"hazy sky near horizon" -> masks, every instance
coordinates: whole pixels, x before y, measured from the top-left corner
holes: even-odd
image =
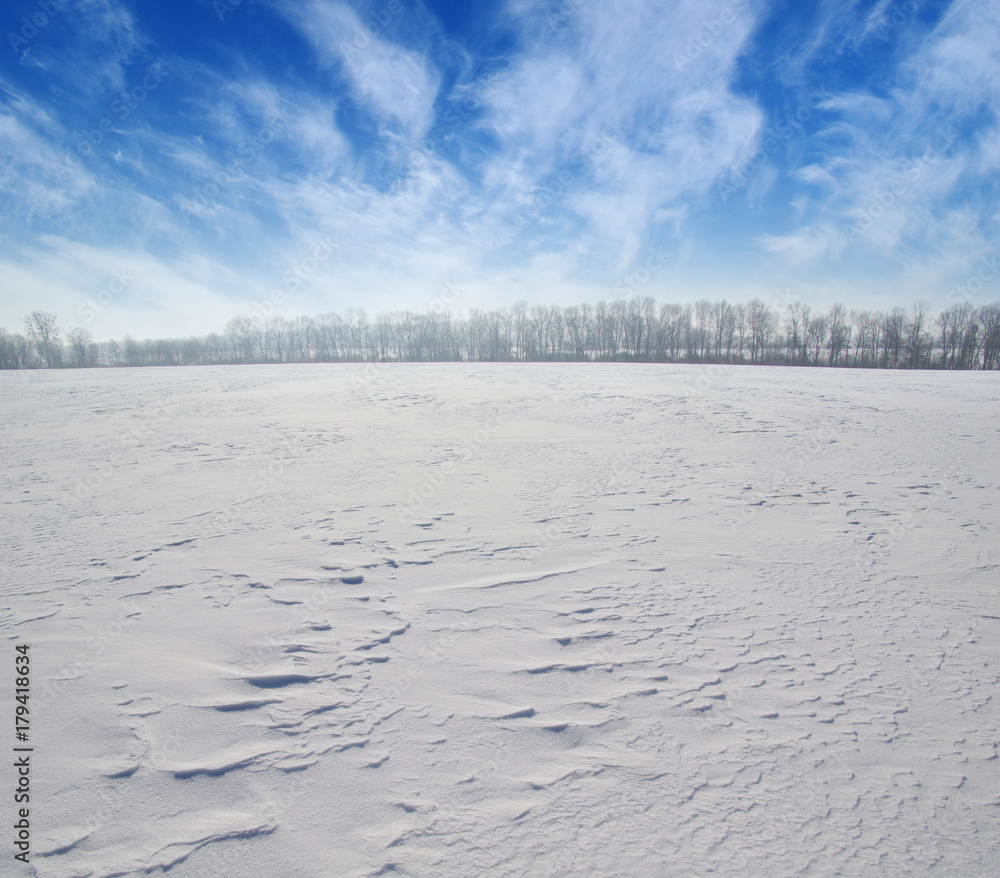
[[[926,299],[937,309],[971,278],[973,303],[1000,300],[996,245],[1000,220],[1000,0],[864,0],[669,2],[634,0],[511,0],[504,2],[273,0],[8,0],[0,16],[4,37],[0,52],[0,326],[21,332],[26,311],[41,307],[98,338],[186,336],[221,331],[229,317],[263,311],[287,317],[326,312],[490,308],[518,301],[564,304],[649,294],[661,301],[795,297],[817,306],[886,307]]]

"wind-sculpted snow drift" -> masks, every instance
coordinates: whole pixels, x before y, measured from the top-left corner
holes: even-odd
[[[498,366],[438,364],[52,372],[4,382],[5,637],[31,644],[33,676],[32,868],[9,874],[227,876],[744,876],[994,875],[1000,854],[998,518],[1000,375],[592,365]]]

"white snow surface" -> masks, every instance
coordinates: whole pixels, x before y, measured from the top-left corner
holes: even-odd
[[[2,632],[9,646],[31,644],[32,863],[25,868],[5,855],[4,874],[67,878],[126,875],[217,876],[800,876],[997,875],[1000,862],[1000,764],[997,760],[1000,656],[1000,374],[628,365],[392,364],[68,371],[1,375],[3,474]],[[13,797],[5,794],[4,826],[12,826]]]

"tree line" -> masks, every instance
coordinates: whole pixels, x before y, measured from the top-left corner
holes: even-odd
[[[795,300],[771,307],[759,298],[746,303],[701,300],[691,304],[659,303],[650,297],[567,306],[518,304],[491,310],[473,309],[459,316],[446,311],[385,311],[370,318],[363,309],[294,318],[241,316],[230,319],[223,332],[200,337],[94,342],[91,332],[79,327],[61,333],[56,315],[35,310],[25,318],[25,332],[12,334],[0,327],[0,369],[15,369],[385,361],[425,362],[436,361],[492,362],[587,361],[734,363],[839,367],[986,370],[1000,368],[1000,303],[978,306],[962,301],[932,316],[927,302],[884,310],[848,309],[840,303],[823,313]]]

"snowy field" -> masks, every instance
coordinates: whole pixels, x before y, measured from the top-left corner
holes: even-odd
[[[13,796],[4,793],[4,874],[55,877],[116,875],[241,876],[802,876],[997,875],[1000,862],[1000,540],[1000,374],[676,366],[431,364],[105,370],[1,374],[3,474],[2,627],[8,646],[4,725],[13,730],[13,642],[29,642],[32,660],[31,867],[12,861]]]

